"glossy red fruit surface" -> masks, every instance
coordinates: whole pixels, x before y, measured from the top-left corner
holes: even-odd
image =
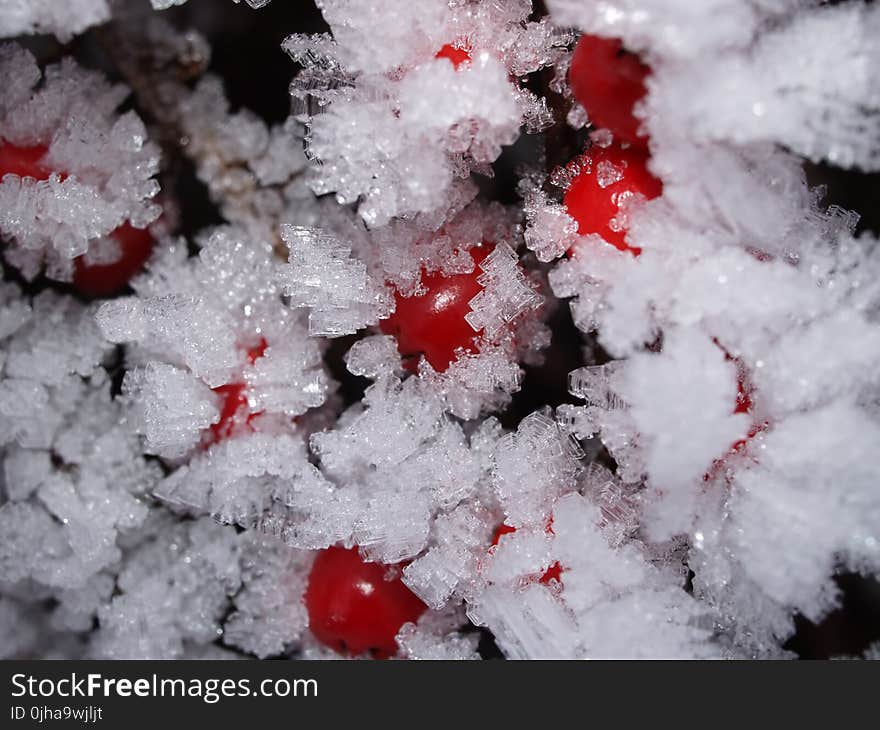
[[[642,151],[613,144],[605,149],[594,145],[583,156],[584,161],[582,172],[573,179],[564,197],[564,205],[569,215],[577,222],[579,235],[597,234],[620,250],[639,255],[641,248],[629,246],[626,241],[626,206],[636,198],[652,199],[662,195],[662,183],[647,170],[648,156]]]
[[[558,562],[554,562],[546,569],[539,579],[540,583],[546,585],[553,581],[561,582],[562,568]],[[516,532],[516,528],[510,526],[503,522],[495,531],[491,544],[493,547],[498,545],[502,536]],[[552,533],[552,521],[547,527],[547,533]]]
[[[381,332],[396,336],[399,353],[406,358],[405,365],[412,371],[416,371],[419,356],[423,354],[433,369],[443,373],[456,358],[455,352],[458,347],[470,352],[475,350],[474,340],[478,335],[464,318],[470,311],[469,302],[483,290],[477,280],[481,273],[479,265],[490,253],[493,246],[485,245],[469,250],[476,264],[471,273],[448,276],[439,273],[423,274],[421,282],[428,292],[420,296],[404,297],[395,293],[396,309],[391,316],[380,322]]]
[[[246,391],[247,385],[243,382],[232,382],[217,387],[212,390],[221,397],[220,418],[217,423],[212,425],[203,440],[203,447],[207,447],[231,436],[239,426],[248,426],[260,413],[250,413]],[[259,343],[248,350],[248,362],[253,364],[264,355],[268,345],[262,337]]]
[[[74,270],[73,285],[76,290],[89,297],[106,297],[120,292],[136,274],[140,272],[151,255],[154,244],[154,239],[148,230],[135,228],[126,222],[110,234],[120,246],[122,256],[116,261],[109,264],[86,264],[83,256],[77,257],[74,261]]]
[[[626,51],[619,40],[584,34],[579,41],[574,51],[569,72],[569,82],[575,98],[586,110],[592,125],[610,130],[616,140],[643,147],[647,146],[647,137],[639,132],[640,122],[633,113],[634,105],[646,95],[645,80],[651,69],[636,56]]]
[[[451,61],[457,70],[463,64],[469,64],[472,59],[471,51],[466,44],[452,45],[454,44],[445,44],[435,55],[436,59],[445,58]]]
[[[14,145],[0,140],[0,179],[7,174],[13,174],[23,177],[31,177],[41,181],[49,178],[51,172],[40,163],[47,151],[47,147],[43,145],[24,147]]]
[[[396,636],[404,623],[417,621],[427,607],[400,580],[399,567],[365,562],[356,549],[332,547],[322,551],[315,560],[310,573],[304,600],[309,616],[310,631],[319,641],[339,652],[357,655],[371,652],[376,658],[388,658],[397,652]]]

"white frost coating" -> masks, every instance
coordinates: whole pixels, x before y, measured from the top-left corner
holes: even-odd
[[[448,10],[446,0],[427,0],[416,5],[394,0],[382,0],[378,3],[361,0],[321,0],[317,4],[327,22],[331,27],[342,63],[355,72],[380,72],[390,70],[398,66],[412,64],[418,57],[418,50],[428,56],[433,48],[441,46]],[[396,23],[384,22],[390,13],[395,17]]]
[[[334,430],[311,435],[311,447],[327,477],[344,489],[354,521],[353,540],[370,559],[391,563],[413,557],[427,546],[434,514],[453,508],[474,494],[485,471],[460,426],[444,416],[442,401],[429,385],[417,378],[410,378],[401,383],[391,377],[370,386],[365,395],[363,409],[354,406]]]
[[[521,529],[502,537],[489,560],[486,587],[471,597],[468,613],[474,621],[491,629],[504,653],[513,658],[630,658],[711,656],[710,632],[699,625],[704,612],[696,601],[682,589],[680,573],[650,564],[647,547],[636,541],[612,548],[599,528],[603,518],[597,506],[579,494],[571,493],[559,499],[553,511],[552,531],[529,532]],[[562,583],[534,580],[551,561],[559,564]]]
[[[92,310],[50,291],[45,291],[34,299],[31,306],[29,326],[21,328],[7,345],[5,369],[6,376],[34,380],[47,385],[60,386],[72,375],[88,377],[97,373],[101,362],[109,347],[95,325]],[[75,332],[77,337],[68,340],[60,339],[55,335],[60,331]]]
[[[52,33],[62,42],[67,42],[74,36],[81,33],[90,27],[107,21],[110,17],[110,10],[107,0],[65,0],[61,3],[56,0],[0,0],[0,37],[11,37],[23,34],[37,34]]]
[[[351,257],[351,246],[321,231],[285,224],[280,231],[289,249],[289,264],[280,269],[279,280],[283,293],[290,298],[291,307],[309,307],[309,334],[333,337],[353,333],[369,324],[373,324],[392,312],[389,293],[369,276],[364,263]]]
[[[429,383],[443,397],[450,412],[459,418],[474,419],[486,412],[499,410],[509,403],[513,393],[519,390],[522,382],[523,372],[519,365],[510,358],[513,348],[488,344],[480,345],[480,352],[475,354],[463,353],[442,373],[436,373],[424,358],[419,366],[419,377]]]
[[[97,658],[183,658],[185,642],[201,645],[214,641],[221,633],[221,622],[230,598],[241,586],[240,542],[233,531],[229,531],[207,519],[175,524],[153,525],[154,537],[134,547],[117,579],[118,593],[98,611],[99,627],[90,646],[90,654]]]
[[[733,414],[737,393],[736,370],[732,363],[725,362],[724,353],[703,333],[691,331],[667,332],[662,358],[646,353],[632,356],[621,369],[617,394],[629,404],[635,432],[642,435],[641,447],[651,481],[672,490],[684,484],[696,483],[728,446],[747,434],[750,422],[746,414]]]
[[[224,642],[262,658],[283,653],[304,633],[309,619],[301,596],[305,589],[310,558],[309,553],[288,548],[274,540],[249,536],[242,546],[242,589],[233,599],[235,609],[226,622],[224,629]]]
[[[464,635],[456,630],[467,622],[466,616],[459,608],[442,612],[426,612],[419,620],[417,624],[408,623],[403,625],[397,637],[397,642],[404,657],[411,660],[475,660],[480,659],[477,649],[479,638],[476,634]]]
[[[540,524],[548,518],[555,498],[564,492],[572,489],[580,467],[578,460],[580,455],[577,445],[560,432],[555,422],[545,414],[536,411],[520,423],[515,434],[509,434],[502,439],[496,448],[493,475],[493,486],[510,525],[516,527],[525,524]]]
[[[145,497],[158,478],[158,469],[144,460],[136,439],[119,426],[124,414],[120,402],[111,400],[105,371],[99,365],[110,349],[97,332],[91,310],[47,290],[37,297],[29,311],[15,307],[13,287],[7,285],[4,320],[17,311],[18,329],[2,344],[8,361],[0,383],[0,440],[6,444],[1,458],[7,501],[0,510],[4,539],[0,545],[0,562],[5,583],[30,580],[48,595],[56,596],[61,604],[54,619],[57,628],[88,631],[95,608],[75,607],[72,592],[84,591],[120,560],[123,536],[138,528],[148,515]]]
[[[650,82],[649,114],[654,118],[652,129],[661,129],[660,119],[676,120],[675,134],[684,135],[691,142],[726,140],[739,144],[769,140],[781,144],[814,161],[825,160],[837,165],[873,171],[880,169],[880,133],[876,119],[880,113],[880,82],[875,71],[880,64],[880,52],[874,39],[880,34],[880,11],[877,7],[855,3],[798,15],[775,31],[764,34],[747,54],[726,52],[696,63],[660,65]],[[679,102],[686,94],[690,96],[686,108]],[[661,130],[664,135],[674,130]]]
[[[136,408],[135,428],[146,435],[150,452],[169,457],[181,456],[207,436],[205,428],[219,422],[227,395],[220,386],[240,387],[247,407],[235,409],[233,421],[221,429],[236,433],[253,429],[293,429],[293,418],[324,402],[330,383],[321,366],[321,351],[317,342],[308,338],[301,318],[284,306],[276,281],[279,264],[270,246],[256,243],[240,231],[220,229],[206,242],[198,257],[187,259],[185,247],[180,243],[168,244],[158,252],[148,271],[131,284],[140,296],[116,299],[102,305],[97,316],[104,335],[113,341],[138,343],[130,364],[145,364],[146,370],[131,370],[126,374],[125,389]]]
[[[41,76],[31,53],[13,44],[0,46],[0,76],[16,79],[0,100],[0,143],[26,147],[43,146],[48,148],[42,160],[45,180],[6,174],[0,183],[0,232],[15,244],[4,255],[28,278],[34,278],[45,264],[50,277],[69,281],[72,275],[72,258],[87,252],[91,242],[107,235],[127,221],[137,228],[144,228],[159,216],[161,208],[151,201],[160,188],[155,178],[159,161],[158,147],[148,141],[145,127],[134,111],[119,115],[116,111],[127,95],[125,87],[110,84],[101,74],[79,68],[69,57],[45,69],[42,85],[36,88]]]
[[[374,335],[363,338],[354,343],[345,356],[346,367],[352,374],[366,377],[377,380],[387,375],[401,375],[400,358],[394,337],[387,335]]]
[[[440,610],[455,593],[468,595],[472,592],[471,585],[475,580],[486,553],[486,546],[491,542],[491,534],[496,521],[490,511],[471,503],[465,503],[448,513],[437,518],[434,523],[434,533],[431,547],[422,555],[404,568],[402,581],[429,607]]]
[[[520,192],[523,196],[523,206],[527,225],[524,234],[526,246],[543,262],[551,261],[561,256],[574,245],[578,238],[578,223],[569,215],[562,204],[551,202],[540,186],[531,180],[525,179],[520,186]]]
[[[817,622],[839,602],[839,591],[832,578],[840,568],[876,574],[878,521],[875,493],[867,484],[879,474],[877,462],[862,451],[876,435],[878,379],[870,364],[879,358],[876,238],[852,235],[857,217],[834,206],[821,207],[822,191],[809,188],[798,155],[847,167],[876,170],[880,149],[876,121],[880,88],[875,77],[877,8],[859,3],[818,9],[809,2],[734,3],[727,0],[700,4],[670,2],[550,2],[555,19],[607,37],[621,37],[651,65],[647,98],[637,110],[651,135],[649,169],[663,181],[663,195],[628,213],[628,242],[643,249],[639,258],[611,250],[596,237],[584,238],[571,258],[557,264],[549,278],[556,296],[571,297],[575,324],[595,333],[606,352],[621,360],[572,372],[571,392],[587,404],[559,408],[559,422],[580,438],[598,437],[617,462],[627,523],[636,509],[641,536],[655,540],[686,536],[696,598],[708,609],[726,656],[783,656],[780,646],[792,632],[795,610]],[[526,238],[540,256],[551,257],[569,243],[563,227],[556,245],[527,230]],[[551,205],[535,192],[534,220],[552,215]],[[711,23],[694,22],[703,12],[713,15]]]
[[[245,228],[252,238],[272,241],[278,238],[280,223],[291,219],[302,220],[311,207],[305,201],[312,198],[301,175],[306,165],[299,126],[291,120],[284,124],[270,127],[254,113],[246,109],[233,112],[224,91],[222,80],[210,74],[200,80],[191,92],[184,84],[174,88],[177,103],[175,111],[186,140],[185,153],[194,160],[198,177],[207,187],[212,198],[218,205],[225,219]]]
[[[253,528],[279,539],[288,546],[306,549],[324,548],[350,538],[353,524],[358,514],[358,505],[346,492],[337,489],[310,464],[302,440],[285,434],[252,433],[218,443],[209,453],[198,455],[159,484],[155,492],[157,497],[171,506],[198,514],[209,514],[219,522]]]
[[[85,395],[90,384],[100,388],[106,380],[106,373],[100,366],[111,348],[95,327],[92,311],[70,299],[46,290],[28,304],[15,285],[5,284],[0,318],[9,337],[3,341],[3,367],[0,379],[0,444],[15,442],[29,448],[48,448],[67,414],[74,412]],[[70,333],[65,337],[59,337],[59,333]]]
[[[577,27],[587,32],[602,36],[623,38],[627,46],[638,51],[655,51],[663,56],[689,58],[716,48],[747,46],[762,23],[801,7],[816,4],[813,0],[704,0],[695,5],[687,0],[548,0],[548,7],[554,20],[563,25]]]
[[[199,442],[203,430],[208,428],[220,418],[216,400],[210,388],[181,369],[165,363],[149,362],[144,369],[134,369],[125,374],[123,393],[135,403],[131,414],[144,426],[145,444],[147,451],[172,457],[182,456]]]
[[[448,212],[456,181],[496,160],[503,146],[514,142],[523,123],[531,131],[539,131],[553,121],[543,100],[522,89],[517,78],[550,64],[562,55],[566,36],[545,22],[527,21],[532,9],[527,1],[451,5],[441,0],[411,4],[388,0],[378,3],[325,1],[318,4],[334,36],[291,36],[283,46],[304,67],[291,89],[302,110],[301,119],[308,125],[307,150],[316,163],[310,171],[310,185],[317,194],[335,192],[339,203],[357,202],[360,216],[371,228],[386,225],[393,217]],[[446,45],[465,49],[471,60],[456,67],[448,59],[434,57]],[[385,14],[391,12],[394,22],[387,22]]]
[[[365,467],[395,466],[415,451],[420,443],[436,434],[442,412],[442,403],[418,379],[408,379],[402,383],[393,379],[385,379],[370,387],[363,398],[364,411],[336,430],[313,435],[311,442],[312,448],[321,458],[323,465],[331,476],[352,476]],[[349,448],[347,444],[353,444],[358,448]]]
[[[113,56],[124,76],[137,67],[138,99],[169,147],[190,158],[225,223],[184,240],[161,239],[146,271],[131,282],[134,294],[88,308],[53,283],[0,283],[0,656],[52,658],[341,658],[311,632],[304,594],[317,551],[340,545],[387,565],[430,610],[398,631],[399,657],[414,659],[476,659],[480,625],[510,658],[784,657],[798,614],[817,624],[842,602],[841,573],[880,576],[880,369],[880,243],[807,181],[803,158],[864,170],[878,170],[877,5],[786,0],[550,0],[546,18],[528,0],[321,1],[330,34],[289,37],[284,47],[297,63],[291,118],[276,126],[230,104],[219,78],[203,76],[209,53],[205,40],[156,19],[136,33],[114,23]],[[65,60],[42,73],[29,53],[10,45],[1,50],[0,144],[47,145],[47,180],[0,180],[4,255],[26,275],[70,279],[72,256],[112,263],[121,250],[108,233],[123,220],[146,226],[152,218],[157,156],[135,114],[117,114],[126,92]],[[614,219],[639,257],[579,232],[562,201],[567,185],[591,160],[567,144],[591,113],[573,101],[567,79],[571,50],[580,31],[619,38],[649,66],[648,95],[635,111],[650,135],[648,169],[664,183],[661,196],[626,208]],[[469,286],[467,337],[442,372],[376,325],[399,305],[455,275]],[[0,2],[0,29],[75,31],[95,22],[99,3]],[[493,173],[509,178],[502,149],[528,132],[515,151],[520,202],[490,202]],[[522,408],[560,385],[563,351],[583,353],[567,380],[574,401],[528,414]],[[342,356],[350,373],[373,381],[361,399],[348,378],[337,394],[328,374]],[[589,173],[606,193],[625,171],[601,164]],[[615,143],[610,131],[585,130],[576,137],[603,149]],[[568,298],[578,340],[554,309]]]

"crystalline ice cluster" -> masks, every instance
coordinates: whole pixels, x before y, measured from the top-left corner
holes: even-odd
[[[302,202],[305,197],[312,198],[301,175],[307,163],[302,147],[301,136],[293,122],[269,128],[260,118],[245,109],[232,114],[220,78],[206,75],[191,93],[184,88],[178,91],[177,113],[186,142],[186,153],[196,162],[198,176],[208,187],[212,197],[218,203],[225,218],[247,228],[254,236],[268,240],[278,236],[278,224],[296,219],[304,223],[311,220],[309,207]]]
[[[301,314],[284,306],[276,281],[279,264],[269,245],[250,240],[244,233],[233,228],[215,231],[195,257],[187,258],[186,246],[177,240],[158,253],[147,272],[131,283],[138,295],[104,302],[96,316],[102,331],[109,341],[136,343],[129,351],[122,395],[132,404],[133,425],[144,435],[148,452],[172,458],[181,456],[200,444],[207,445],[230,432],[249,431],[287,432],[294,428],[294,418],[325,402],[330,383],[322,367],[320,342],[308,338]],[[245,401],[240,409],[230,408],[237,397]],[[213,425],[224,432],[206,436]]]
[[[537,132],[552,120],[542,100],[527,91],[516,79],[550,64],[560,56],[564,35],[545,22],[528,21],[532,4],[519,0],[507,3],[448,3],[444,0],[410,3],[385,0],[380,3],[323,0],[318,3],[333,35],[291,36],[284,48],[305,67],[292,86],[294,96],[304,107],[321,113],[308,115],[307,151],[317,163],[310,171],[312,189],[319,194],[334,192],[339,203],[357,202],[360,215],[371,227],[382,226],[397,216],[447,211],[455,196],[451,191],[472,171],[483,171],[499,156],[502,146],[514,143],[522,124]],[[463,64],[438,55],[446,46],[460,49],[469,56]]]
[[[129,93],[121,84],[111,85],[100,73],[80,68],[69,57],[41,72],[32,54],[15,44],[0,46],[0,74],[11,80],[0,102],[0,144],[20,148],[45,148],[40,165],[47,172],[38,179],[30,175],[4,174],[0,183],[0,234],[12,244],[4,251],[6,259],[32,279],[45,264],[51,277],[68,281],[72,275],[72,259],[107,241],[106,237],[125,222],[142,229],[155,220],[162,211],[152,200],[160,188],[154,176],[158,169],[158,148],[148,140],[143,121],[132,111],[117,113]]]
[[[150,18],[131,24],[132,3],[0,1],[0,36],[53,33],[63,43],[116,15],[101,31],[108,69],[88,70],[68,55],[47,64],[13,40],[0,48],[0,163],[24,155],[40,176],[0,170],[0,230],[5,268],[0,286],[0,657],[61,658],[344,657],[343,646],[322,636],[309,596],[319,557],[349,547],[427,609],[399,626],[396,655],[410,659],[478,659],[487,636],[509,658],[783,658],[798,617],[818,624],[842,604],[841,573],[880,577],[880,244],[875,233],[810,183],[804,161],[867,173],[880,170],[880,8],[873,3],[802,0],[548,0],[545,6],[525,0],[316,0],[328,31],[309,36],[288,28],[291,115],[275,124],[236,104],[231,79],[210,71],[208,41],[139,3]],[[646,95],[633,107],[662,195],[622,198],[613,224],[628,246],[616,247],[580,226],[565,194],[582,174],[604,191],[623,181],[630,168],[589,157],[622,144],[575,100],[568,80],[573,48],[582,33],[617,39],[647,65]],[[121,295],[89,303],[69,291],[77,257],[119,262],[113,231],[128,223],[155,236],[154,253]],[[211,204],[212,223],[187,226],[194,209]],[[448,359],[430,351],[435,339],[448,346]],[[158,11],[186,0],[151,0]],[[877,657],[876,639],[856,653]]]
[[[734,3],[754,20],[741,41],[733,33],[734,11],[721,17],[731,22],[723,55],[689,42],[684,24],[658,33],[622,2],[618,32],[652,59],[649,93],[642,114],[651,135],[652,168],[663,179],[663,196],[631,211],[629,240],[645,249],[637,259],[592,241],[549,275],[556,295],[571,297],[575,322],[585,330],[595,330],[604,349],[621,361],[572,374],[572,393],[586,401],[585,407],[568,409],[564,420],[582,435],[599,435],[628,481],[640,483],[641,529],[652,540],[689,536],[688,566],[694,571],[694,594],[718,612],[718,630],[755,653],[768,652],[791,633],[793,610],[817,621],[837,603],[837,590],[830,578],[842,568],[871,573],[880,566],[877,544],[878,463],[867,454],[879,436],[876,403],[878,381],[870,364],[878,358],[876,240],[868,234],[853,236],[854,216],[835,208],[820,207],[821,192],[809,189],[796,154],[874,170],[878,148],[875,119],[879,87],[868,71],[877,48],[867,39],[880,14],[860,4],[812,10],[761,27],[759,9]],[[594,31],[607,31],[611,10],[552,3],[560,18]],[[708,84],[687,77],[699,68]],[[748,410],[734,407],[745,392]],[[827,41],[839,31],[846,43]],[[768,19],[786,3],[766,9]],[[662,348],[644,348],[659,339]],[[734,50],[747,40],[748,51]]]

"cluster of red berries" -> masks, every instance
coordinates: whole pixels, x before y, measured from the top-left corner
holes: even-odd
[[[141,270],[153,251],[154,240],[148,230],[134,228],[127,220],[109,235],[119,244],[121,254],[117,261],[109,264],[86,264],[84,255],[74,259],[73,287],[84,296],[96,298],[109,296],[118,293],[125,288],[131,278]],[[40,145],[26,147],[14,145],[0,139],[0,178],[8,174],[13,174],[23,178],[32,178],[36,180],[47,180],[55,171],[64,179],[68,172],[51,170],[45,163],[44,159],[48,151],[46,146]]]
[[[572,181],[563,201],[583,235],[595,233],[620,250],[639,256],[640,250],[627,244],[625,226],[618,225],[624,205],[635,195],[649,200],[662,194],[662,183],[648,171],[648,140],[641,132],[632,108],[645,95],[645,78],[649,70],[637,57],[624,51],[619,41],[584,35],[577,45],[571,67],[571,86],[579,102],[587,109],[593,124],[611,131],[616,141],[608,147],[595,146],[587,151],[583,172]],[[332,648],[357,654],[371,651],[375,656],[386,657],[396,653],[395,636],[404,622],[417,620],[426,607],[400,580],[400,566],[381,566],[363,561],[355,549],[332,548],[321,553],[314,563],[305,599],[313,635]],[[492,243],[471,250],[476,265],[473,273],[450,276],[424,273],[420,281],[426,293],[413,297],[396,296],[396,311],[380,324],[383,333],[395,335],[407,368],[413,370],[422,354],[435,370],[442,373],[455,360],[457,350],[474,351],[477,335],[464,319],[471,300],[480,292],[479,265],[492,250]],[[465,42],[442,47],[436,57],[449,59],[456,68],[471,61],[471,49]],[[565,568],[555,561],[536,579],[541,585],[561,585]],[[744,370],[741,366],[736,412],[749,412],[751,405]],[[490,550],[517,528],[502,523],[493,534]],[[602,174],[609,166],[614,170],[610,177]],[[552,520],[545,529],[552,535]]]
[[[576,98],[586,109],[594,126],[610,130],[615,140],[605,148],[594,144],[583,156],[583,168],[568,189],[563,200],[581,235],[595,234],[622,251],[638,256],[641,250],[628,244],[625,225],[620,224],[623,206],[636,195],[649,200],[662,194],[662,184],[648,170],[648,143],[632,110],[646,92],[645,79],[650,70],[636,56],[625,51],[620,41],[584,35],[578,43],[571,63],[570,84]],[[388,658],[397,652],[396,635],[404,623],[417,620],[427,608],[401,581],[401,565],[387,566],[363,561],[356,548],[331,547],[318,553],[310,573],[304,600],[309,616],[311,633],[321,642],[341,652]],[[475,351],[478,334],[465,320],[470,301],[481,291],[479,265],[494,247],[488,242],[471,250],[476,265],[472,273],[450,276],[422,273],[423,295],[410,297],[396,296],[396,311],[379,325],[384,333],[394,335],[407,369],[414,370],[422,354],[435,371],[443,373],[456,358],[457,351]],[[105,296],[118,292],[145,263],[154,245],[150,234],[125,223],[111,234],[121,246],[123,256],[113,265],[86,265],[81,257],[75,261],[74,287],[87,296]],[[230,383],[214,389],[221,399],[221,418],[205,433],[204,448],[232,435],[237,428],[246,427],[260,414],[249,412],[244,383]],[[0,175],[13,174],[45,181],[52,172],[42,162],[47,150],[44,146],[19,147],[0,141]],[[442,46],[435,57],[449,60],[457,69],[471,62],[472,49],[466,40]],[[563,567],[554,562],[537,580],[546,585],[563,582]],[[752,407],[742,371],[735,412],[748,412]],[[263,339],[246,353],[251,365],[263,356],[268,345]],[[516,529],[503,523],[492,536],[491,547]]]
[[[594,123],[610,129],[619,142],[607,148],[592,147],[584,173],[574,180],[564,199],[569,213],[577,220],[580,234],[597,233],[617,248],[638,254],[639,250],[626,245],[625,232],[613,223],[625,201],[635,193],[649,199],[661,194],[662,184],[648,172],[646,140],[640,133],[631,108],[644,93],[644,77],[648,70],[631,54],[619,54],[620,43],[585,35],[578,45],[571,68],[573,89],[579,101],[587,108]],[[314,564],[305,597],[312,632],[319,641],[335,649],[356,654],[370,651],[376,656],[390,656],[396,652],[395,636],[404,622],[416,620],[426,608],[399,580],[400,566],[381,566],[363,561],[356,551],[334,547],[320,553]],[[406,368],[414,371],[422,354],[435,371],[444,372],[455,359],[457,350],[474,351],[477,334],[465,320],[470,301],[482,290],[478,280],[480,262],[492,251],[492,243],[470,250],[476,264],[473,273],[448,276],[424,273],[420,279],[424,294],[411,297],[396,296],[396,311],[379,325],[383,332],[395,336]],[[465,41],[444,45],[435,57],[448,59],[457,69],[471,61],[471,49]],[[555,561],[536,581],[545,585],[562,582],[563,568]],[[608,185],[596,174],[604,162],[619,171],[619,178]],[[490,549],[498,545],[503,536],[517,530],[503,523],[495,530]]]
[[[592,146],[582,158],[582,171],[572,180],[563,200],[567,211],[576,221],[580,235],[596,234],[618,249],[638,256],[642,250],[628,243],[623,207],[636,195],[648,201],[662,195],[662,183],[648,171],[648,138],[643,134],[633,109],[646,94],[646,79],[651,70],[638,57],[624,49],[620,40],[583,35],[575,48],[570,67],[570,86],[577,101],[585,108],[592,123],[612,133],[614,140],[608,147]],[[738,390],[734,413],[750,413],[752,407],[745,365],[725,352],[726,359],[736,361],[738,374]],[[728,452],[739,452],[763,427],[754,423],[746,437],[733,444]],[[706,478],[717,472],[724,461],[723,457],[715,463]]]
[[[580,159],[581,171],[571,182],[564,198],[564,204],[569,215],[577,222],[579,235],[596,234],[618,249],[638,256],[641,249],[629,245],[626,240],[625,207],[635,196],[650,200],[662,194],[662,183],[648,171],[648,139],[642,132],[633,108],[646,94],[645,80],[650,70],[637,56],[626,51],[619,40],[583,35],[575,48],[570,67],[570,86],[576,99],[586,110],[593,126],[612,132],[613,140],[607,147],[592,145]]]

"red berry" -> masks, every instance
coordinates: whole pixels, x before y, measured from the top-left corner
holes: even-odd
[[[13,174],[23,177],[31,177],[41,181],[49,178],[51,171],[42,165],[41,161],[49,149],[43,145],[38,145],[26,147],[20,147],[0,140],[0,178],[8,174]]]
[[[154,241],[149,231],[134,228],[127,220],[110,234],[120,246],[122,257],[112,264],[86,264],[83,256],[75,258],[73,284],[76,290],[88,297],[105,297],[117,293],[124,288],[132,277],[140,271],[152,252]],[[52,171],[41,162],[49,149],[44,145],[21,147],[0,141],[0,176],[11,174],[43,180],[48,179]],[[62,172],[60,177],[65,178],[67,173]]]
[[[405,297],[395,293],[396,309],[391,316],[380,322],[381,332],[396,336],[399,353],[407,359],[405,365],[414,372],[417,367],[419,355],[423,354],[433,369],[443,373],[456,358],[455,349],[462,348],[469,352],[475,349],[474,341],[477,334],[464,318],[470,311],[469,302],[483,290],[477,280],[481,273],[479,265],[494,248],[490,244],[470,250],[476,265],[471,273],[447,276],[437,273],[422,275],[421,282],[427,293],[417,296]]]
[[[130,279],[140,271],[152,253],[154,241],[152,236],[148,230],[135,228],[127,221],[109,234],[116,240],[121,250],[121,257],[111,264],[86,264],[83,255],[74,259],[74,270],[73,285],[76,290],[89,297],[104,297],[112,295],[124,289]]]
[[[562,568],[560,564],[556,561],[549,566],[540,577],[539,583],[546,585],[553,581],[561,582]],[[508,525],[503,522],[495,531],[491,544],[493,547],[498,545],[502,536],[516,532],[516,528]],[[552,518],[545,529],[548,533],[552,534]]]
[[[397,652],[396,636],[404,623],[417,621],[427,607],[400,580],[400,567],[365,562],[356,549],[331,547],[318,555],[312,567],[304,597],[311,632],[321,642],[339,652],[357,655],[370,652],[378,658],[388,658]]]
[[[584,35],[579,41],[573,53],[569,75],[570,86],[576,99],[586,110],[593,126],[609,129],[617,140],[644,147],[647,143],[647,137],[639,132],[640,121],[633,114],[634,105],[646,95],[645,79],[651,70],[637,56],[626,51],[620,40]]]
[[[260,413],[250,413],[248,401],[246,394],[246,384],[242,382],[235,382],[226,384],[213,388],[214,392],[221,396],[221,409],[219,421],[211,426],[202,442],[203,449],[233,435],[236,428],[242,424],[247,427]],[[256,360],[263,356],[267,347],[265,339],[261,338],[260,342],[255,346],[249,349],[247,357],[250,364],[254,364]]]
[[[470,64],[472,57],[470,48],[465,42],[459,46],[448,44],[443,45],[440,50],[436,53],[435,58],[445,58],[451,61],[457,70],[463,64]]]
[[[626,244],[625,207],[636,195],[650,200],[662,194],[662,183],[647,170],[648,156],[642,151],[613,144],[605,149],[594,145],[583,155],[583,169],[572,181],[564,197],[564,204],[569,215],[576,220],[580,235],[597,234],[620,250],[639,255],[642,249]]]

